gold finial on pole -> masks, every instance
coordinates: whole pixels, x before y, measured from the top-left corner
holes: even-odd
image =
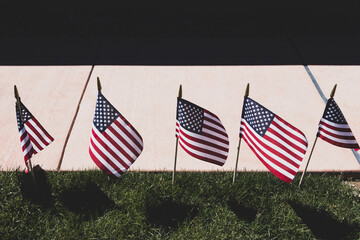
[[[331,92],[330,97],[333,98],[334,97],[337,85],[338,84],[335,84]]]
[[[101,91],[102,87],[101,88],[101,83],[99,77],[97,77],[97,83],[98,91],[102,92]]]
[[[249,89],[250,87],[248,82],[245,93],[245,97],[248,97],[249,95]]]

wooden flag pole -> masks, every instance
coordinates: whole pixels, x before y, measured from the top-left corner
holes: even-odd
[[[317,134],[312,148],[312,149],[310,153],[309,158],[307,162],[306,166],[302,174],[299,184],[299,188],[300,188],[303,180],[303,178],[307,170],[309,163],[311,159],[312,154],[316,144],[318,137],[318,136]],[[335,94],[337,85],[336,83],[332,90],[330,96],[330,98],[333,98]]]
[[[19,109],[19,113],[20,125],[23,122],[22,113],[20,102],[20,99],[16,85],[14,85],[14,92],[17,103],[18,111]],[[31,160],[29,157],[28,162],[28,164],[27,164],[29,168],[31,174],[34,182],[35,185],[36,183],[35,176],[33,171],[32,162],[31,164]]]
[[[233,175],[233,183],[235,183],[236,175],[237,174],[238,162],[240,149],[241,141],[242,138],[240,134],[239,136],[239,140],[237,150],[237,154],[235,167]],[[245,97],[248,97],[249,95],[249,84],[248,82],[245,93]],[[242,119],[242,116],[241,117]]]
[[[172,178],[172,184],[174,184],[175,179],[176,167],[177,159],[178,143],[178,137],[176,137],[176,142],[175,153],[174,168]],[[179,87],[178,98],[180,98],[182,97],[182,86],[181,83]]]

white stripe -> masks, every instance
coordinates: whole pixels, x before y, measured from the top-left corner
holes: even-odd
[[[208,121],[209,120],[204,119],[204,122],[206,122],[206,124],[214,128],[219,130],[220,131],[225,133],[226,135],[226,131],[221,122],[216,118],[210,115],[205,113],[205,117],[206,117],[218,123],[220,125],[217,125]],[[223,127],[220,127],[221,126]]]
[[[181,134],[181,137],[185,139],[183,140],[191,144],[192,145],[202,148],[204,148],[211,151],[218,153],[222,155],[224,155],[224,157],[227,157],[228,156],[228,152],[223,151],[219,149],[212,147],[208,145],[202,144],[203,143],[196,142],[186,137],[185,135]]]
[[[269,165],[277,171],[282,174],[286,176],[291,179],[293,179],[295,176],[281,168],[275,164],[273,163],[262,155],[257,149],[257,148],[253,146],[253,145],[247,138],[248,134],[247,136],[246,134],[242,136],[248,141],[246,141],[257,153],[261,158],[262,159]]]
[[[37,136],[32,130],[32,129],[29,128],[31,127],[26,127],[26,125],[25,123],[26,130],[31,137],[44,149],[46,146]],[[34,145],[34,149],[36,149],[35,143]],[[40,151],[39,149],[38,153]]]
[[[355,139],[353,140],[342,139],[336,138],[325,133],[320,131],[320,134],[327,138],[332,140],[336,142],[347,144],[357,144],[357,141]]]
[[[212,119],[214,121],[215,121],[221,125],[222,125],[221,121],[216,117],[215,117],[208,113],[204,112],[204,117],[206,117]]]
[[[142,150],[138,148],[138,146],[124,133],[121,129],[116,126],[116,124],[112,123],[110,126],[121,136],[134,148],[139,155],[141,155],[140,154]],[[118,143],[120,145],[121,143],[123,147],[126,148],[126,152],[130,151],[129,152],[129,155],[134,155],[133,159],[135,160],[137,156],[136,156],[122,143],[121,142],[110,130],[106,129],[105,132],[110,135],[111,135],[112,139]],[[140,143],[141,145],[143,144],[141,143]]]
[[[30,143],[27,147],[23,152],[24,158],[32,148],[31,141]]]
[[[180,127],[179,132],[181,128],[181,132],[182,131],[186,134],[197,138],[206,141],[210,142],[217,145],[228,149],[229,147],[229,145],[224,143],[202,135],[198,134],[196,134],[187,130],[180,126],[181,125],[177,122],[179,127]],[[180,131],[179,134],[181,135]]]
[[[303,158],[306,152],[307,148],[306,146],[300,143],[292,138],[280,129],[273,125],[269,125],[271,126],[268,128],[275,129],[273,130],[292,143],[297,146],[304,150],[305,153],[301,152],[284,141],[272,133],[268,131],[267,131],[265,135],[269,136],[278,142],[282,145],[286,146],[286,148],[287,148],[299,156]]]
[[[288,135],[287,133],[282,130],[283,129],[287,131],[301,139],[306,143],[307,143],[307,140],[305,136],[292,129],[288,126],[286,125],[282,122],[275,118],[274,121],[278,124],[279,124],[282,129],[279,128],[274,125],[270,125],[272,129],[276,129],[275,131],[282,135],[284,137],[288,140],[306,151],[307,149],[307,145],[302,142],[300,142],[297,140]],[[294,149],[297,151],[299,150]]]
[[[308,142],[305,136],[302,134],[296,131],[285,124],[279,120],[275,117],[274,120],[276,123],[280,125],[280,126],[294,135],[305,141],[306,143]],[[307,149],[305,146],[305,150]],[[304,146],[302,143],[301,145]],[[301,147],[300,145],[298,146]]]
[[[102,164],[103,165],[114,175],[117,177],[118,177],[122,176],[106,162],[97,152],[93,147],[91,143],[90,142],[90,147],[91,151],[95,156]]]
[[[36,129],[39,134],[43,137],[45,141],[49,144],[52,142],[46,135],[44,131],[36,124],[37,123],[32,120],[34,119],[30,119],[28,122]]]
[[[106,155],[106,157],[110,160],[119,168],[124,172],[127,169],[126,166],[124,166],[114,157],[97,141],[96,136],[92,135],[92,137],[91,138],[96,147],[98,147],[101,152]],[[129,167],[131,164],[127,166]]]
[[[143,146],[143,142],[141,138],[139,138],[139,136],[124,122],[120,117],[115,121],[117,121],[132,135],[138,142],[138,144],[139,142],[141,146]]]
[[[137,156],[132,152],[128,149],[128,147],[121,142],[110,130],[106,129],[105,131],[119,146],[134,160],[136,160]],[[132,143],[134,142],[129,142],[130,145],[134,144]]]
[[[329,121],[323,118],[320,120],[325,123],[334,127],[339,128],[350,129],[349,125],[347,124],[337,124]]]
[[[282,149],[278,147],[272,143],[268,141],[262,137],[259,136],[252,128],[245,120],[246,119],[242,119],[242,121],[251,131],[256,136],[258,136],[259,140],[273,149],[282,154],[291,160],[295,163],[299,165],[301,164],[301,161],[300,161]]]
[[[275,141],[276,141],[280,144],[285,147],[293,153],[302,158],[302,160],[305,156],[305,153],[302,153],[292,147],[273,134],[269,132],[267,132],[266,135]]]
[[[202,132],[209,134],[213,136],[217,137],[226,141],[229,141],[228,137],[226,137],[211,130],[207,129],[204,127],[203,126]]]
[[[257,147],[271,157],[276,161],[286,166],[296,172],[298,171],[298,167],[296,167],[290,164],[290,163],[271,152],[262,146],[257,140],[258,138],[261,142],[261,139],[262,137],[256,134],[257,139],[256,139],[250,134],[244,134],[249,138],[255,143]],[[247,130],[248,129],[244,129],[245,133]]]
[[[93,129],[95,133],[105,144],[105,145],[109,146],[112,151],[122,160],[129,166],[132,164],[117,148],[100,133],[97,128],[93,125]]]
[[[184,141],[180,138],[179,140],[182,144],[183,142],[182,147],[183,147],[189,151],[197,155],[211,159],[221,163],[225,163],[225,160],[215,156],[202,152],[198,151],[187,146]]]
[[[319,124],[319,127],[326,130],[327,131],[340,136],[354,136],[352,132],[347,132],[337,131],[327,127],[328,126],[322,125],[324,124]]]

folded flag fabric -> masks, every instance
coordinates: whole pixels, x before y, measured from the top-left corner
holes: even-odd
[[[30,158],[31,160],[32,155],[36,154],[42,150],[51,143],[54,139],[41,125],[24,105],[20,100],[21,115],[22,119],[20,119],[19,109],[17,103],[15,103],[18,128],[20,135],[20,140],[23,154],[27,170],[30,170],[28,165]]]
[[[299,130],[272,112],[255,101],[248,97],[244,97],[244,101],[241,124],[240,131],[240,137],[242,137],[261,162],[277,177],[285,182],[290,183],[294,178],[306,153],[308,143],[304,134]]]
[[[95,113],[90,141],[89,153],[92,159],[98,167],[108,175],[115,177],[120,177],[131,166],[141,153],[143,149],[143,141],[141,136],[131,124],[121,115],[99,91],[96,106]]]
[[[229,140],[225,129],[217,116],[209,111],[198,106],[182,98],[178,98],[177,102],[176,131],[176,136],[179,140],[180,146],[190,155],[201,160],[222,166],[225,162],[227,158],[229,149]]]
[[[327,102],[324,112],[319,124],[318,133],[318,137],[334,145],[345,148],[349,148],[358,150],[360,148],[344,116],[339,107],[335,101],[334,98],[330,98]]]

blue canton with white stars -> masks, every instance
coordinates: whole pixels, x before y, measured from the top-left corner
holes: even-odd
[[[246,120],[246,121],[259,135],[264,136],[266,132],[273,120],[275,116],[276,115],[255,101],[247,97],[245,97],[244,102],[243,114],[242,118]]]
[[[95,114],[93,122],[94,125],[101,133],[107,129],[120,115],[120,114],[109,102],[103,95],[99,92],[96,105]]]
[[[19,104],[15,103],[16,109],[17,124],[18,126],[19,132],[23,127],[25,122],[32,118],[33,117],[31,113],[28,110],[22,103],[20,100],[21,113],[22,117],[22,121],[20,121],[20,119],[18,105]]]
[[[189,131],[196,133],[201,133],[204,119],[204,109],[192,103],[181,98],[178,98],[177,111],[177,116],[176,118],[181,126],[182,127]]]
[[[339,124],[347,124],[347,122],[345,118],[337,104],[333,98],[330,98],[327,103],[323,116],[323,118],[331,122]]]

